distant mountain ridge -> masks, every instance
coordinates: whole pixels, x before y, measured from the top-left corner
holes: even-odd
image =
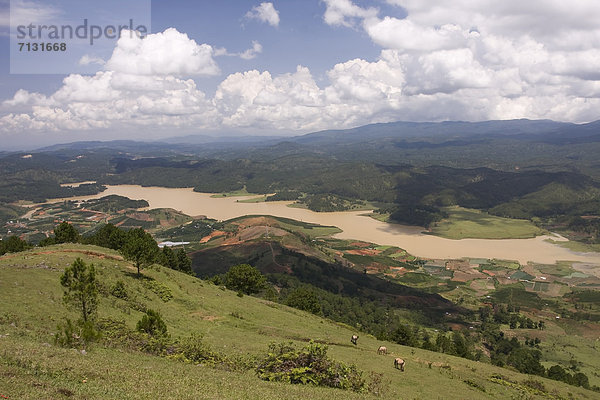
[[[348,144],[362,141],[387,138],[403,139],[416,138],[442,138],[447,139],[462,138],[472,136],[509,135],[531,135],[550,134],[555,135],[565,133],[571,136],[584,136],[595,133],[600,133],[600,121],[579,125],[571,123],[556,122],[549,120],[502,120],[475,122],[454,121],[438,122],[396,122],[372,124],[344,130],[328,130],[306,134],[291,139],[299,143],[312,145],[320,143],[328,144],[342,139]]]
[[[63,150],[86,150],[111,148],[126,151],[138,151],[142,149],[146,151],[171,149],[177,151],[193,151],[201,149],[221,150],[238,147],[260,147],[271,146],[286,142],[290,142],[305,146],[315,146],[337,144],[351,144],[384,139],[393,139],[402,140],[427,138],[431,141],[455,140],[460,138],[475,137],[489,138],[493,136],[510,136],[523,139],[540,139],[541,134],[545,136],[541,141],[559,144],[582,143],[590,141],[600,141],[600,120],[583,124],[578,124],[545,120],[517,119],[519,120],[495,120],[475,122],[457,121],[431,122],[408,122],[404,121],[370,124],[348,129],[331,129],[294,136],[225,136],[191,135],[167,138],[156,141],[125,140],[72,142],[42,147],[35,151],[47,152]]]

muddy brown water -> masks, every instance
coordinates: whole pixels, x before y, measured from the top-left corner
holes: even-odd
[[[67,200],[83,200],[97,198],[113,194],[135,199],[143,199],[149,202],[149,208],[171,208],[192,216],[203,215],[220,221],[247,215],[270,215],[329,226],[335,226],[344,231],[334,236],[341,239],[355,239],[385,245],[398,246],[419,257],[445,259],[468,257],[478,258],[514,260],[524,264],[529,261],[541,263],[553,263],[564,260],[600,265],[600,253],[576,253],[552,243],[546,240],[562,241],[567,240],[559,236],[540,236],[528,239],[465,239],[457,240],[447,239],[422,233],[423,228],[382,222],[369,217],[365,211],[332,212],[318,213],[305,209],[289,207],[292,202],[277,202],[245,203],[237,202],[245,197],[225,197],[213,198],[210,193],[194,192],[192,188],[143,187],[136,185],[113,185],[107,187],[107,191],[91,196],[81,196],[63,199],[53,199],[52,202]]]

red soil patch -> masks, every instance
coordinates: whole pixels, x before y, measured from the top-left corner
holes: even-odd
[[[226,232],[218,230],[215,230],[208,235],[204,237],[200,240],[200,243],[205,243],[216,237],[221,236],[225,236],[226,234]]]
[[[381,253],[381,251],[380,250],[372,249],[364,249],[360,250],[347,250],[346,252],[347,254],[360,255],[377,255]]]
[[[371,243],[363,242],[354,242],[350,243],[350,245],[356,247],[368,247],[372,245]]]

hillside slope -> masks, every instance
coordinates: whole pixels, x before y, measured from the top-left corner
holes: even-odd
[[[172,337],[182,338],[193,333],[203,333],[205,342],[215,350],[231,356],[264,356],[269,343],[293,341],[300,344],[313,340],[328,344],[331,358],[358,365],[368,380],[370,372],[383,373],[382,397],[392,399],[447,399],[566,398],[588,399],[599,398],[596,393],[541,378],[528,376],[486,364],[380,341],[361,333],[356,348],[349,340],[355,330],[307,313],[249,296],[238,297],[235,293],[179,272],[157,267],[143,271],[143,278],[137,278],[132,267],[115,252],[100,247],[77,245],[59,245],[0,257],[0,394],[7,399],[71,398],[102,399],[106,398],[123,399],[167,398],[188,399],[352,399],[376,398],[370,394],[359,394],[341,390],[266,382],[258,379],[254,371],[236,372],[151,355],[128,349],[116,343],[111,346],[96,344],[84,352],[52,345],[57,324],[66,317],[75,319],[76,315],[63,306],[59,278],[63,270],[78,257],[96,265],[101,284],[98,318],[124,322],[131,330],[142,316],[140,309],[151,308],[161,312]],[[112,296],[110,288],[119,280],[123,281],[128,296],[126,300]],[[406,360],[406,372],[393,369],[393,358],[399,356]],[[388,347],[390,355],[377,355],[376,350],[381,343]]]

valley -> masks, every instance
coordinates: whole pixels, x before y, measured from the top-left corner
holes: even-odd
[[[548,242],[548,238],[558,242],[566,240],[558,235],[542,235],[529,239],[468,239],[452,240],[423,233],[424,228],[382,222],[372,218],[364,211],[330,212],[316,212],[302,208],[288,207],[293,202],[244,202],[243,200],[254,197],[232,196],[224,196],[214,197],[213,194],[196,192],[189,188],[175,188],[145,187],[134,185],[109,185],[106,190],[96,195],[67,198],[53,199],[53,203],[68,201],[78,201],[104,197],[110,195],[117,195],[136,200],[146,200],[150,209],[172,209],[190,216],[202,215],[215,220],[226,220],[247,215],[272,215],[325,226],[334,226],[342,230],[333,236],[340,239],[353,239],[385,245],[402,247],[412,254],[423,258],[448,259],[468,257],[477,258],[502,259],[517,261],[525,265],[528,261],[551,264],[561,261],[572,261],[600,265],[600,253],[577,253]],[[509,224],[514,220],[505,220]],[[479,224],[485,226],[485,221]]]
[[[89,355],[97,362],[105,363],[98,352],[125,351],[130,362],[139,364],[139,357],[161,369],[184,371],[178,365],[164,364],[171,357],[191,361],[184,354],[168,354],[188,342],[189,326],[201,331],[207,345],[214,346],[206,374],[247,382],[253,394],[268,390],[240,371],[220,371],[216,361],[249,356],[253,366],[261,350],[256,345],[235,342],[242,335],[291,340],[299,344],[315,339],[330,346],[333,355],[362,366],[375,380],[370,383],[386,390],[385,398],[399,394],[382,381],[402,383],[369,359],[362,350],[359,357],[327,327],[322,335],[299,326],[290,330],[272,321],[272,309],[320,318],[309,323],[337,327],[349,335],[356,333],[372,346],[379,343],[425,368],[419,379],[432,379],[428,370],[457,371],[454,359],[466,364],[471,373],[459,373],[462,382],[448,398],[462,398],[468,389],[472,398],[502,398],[507,395],[540,398],[569,398],[564,389],[584,398],[594,395],[576,386],[599,390],[598,362],[600,263],[598,240],[600,188],[590,156],[575,160],[568,169],[558,156],[541,166],[519,155],[512,155],[519,168],[499,164],[501,157],[490,153],[488,163],[472,155],[491,146],[513,150],[514,141],[540,141],[536,133],[517,138],[499,135],[486,139],[440,141],[438,136],[416,138],[377,136],[391,126],[363,127],[374,134],[368,145],[351,131],[345,146],[335,139],[341,132],[315,134],[276,144],[257,141],[240,150],[239,145],[197,146],[126,144],[74,144],[26,154],[10,154],[0,159],[0,229],[3,275],[30,289],[36,284],[16,277],[23,271],[57,274],[67,268],[77,254],[102,266],[100,329],[108,334]],[[35,311],[12,289],[9,295],[20,300],[5,307],[0,324],[6,343],[25,352],[55,334],[52,324],[60,320],[57,295],[50,295],[50,326],[37,327]],[[94,397],[107,388],[97,380],[91,392],[51,375],[42,375],[40,392],[27,388],[25,376],[33,372],[30,356],[3,349],[16,390],[32,398],[58,390]],[[162,310],[172,336],[160,351],[132,346],[132,325],[147,308]],[[250,296],[238,291],[240,303],[232,309],[204,310],[207,297],[236,296],[226,279],[233,266],[247,265],[264,279],[264,286]],[[135,267],[124,258],[127,239],[132,232],[147,232],[158,253],[137,276]],[[364,145],[378,148],[387,159],[375,161],[357,151]],[[580,144],[549,144],[558,155],[581,149]],[[70,364],[71,357],[52,346],[48,354]],[[183,382],[175,381],[184,398],[196,393]],[[434,393],[417,385],[412,398]],[[58,239],[60,229],[72,228],[73,237]],[[255,300],[267,308],[246,313]],[[517,371],[536,378],[509,377]],[[180,270],[195,275],[179,279]],[[135,290],[125,303],[120,296]],[[28,331],[23,340],[10,337]],[[146,396],[163,392],[153,387]],[[501,374],[487,371],[502,366]],[[322,396],[309,390],[311,399]],[[232,390],[224,398],[237,398]],[[11,283],[0,276],[0,285]]]

